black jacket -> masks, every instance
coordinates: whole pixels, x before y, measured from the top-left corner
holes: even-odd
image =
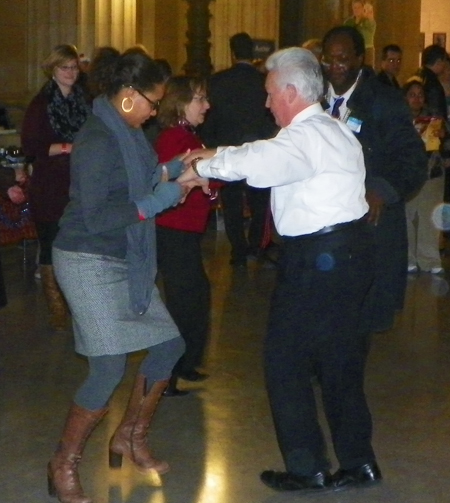
[[[391,81],[391,79],[385,71],[381,70],[377,75],[378,80],[384,84],[393,87],[400,90],[400,86],[396,78],[394,76]]]
[[[433,116],[437,116],[446,119],[447,117],[447,108],[445,92],[443,87],[435,73],[427,67],[420,68],[417,73],[423,81],[425,96],[425,103],[428,109]]]
[[[366,187],[368,191],[372,190],[376,192],[385,200],[386,204],[391,204],[406,198],[420,189],[427,179],[427,158],[422,140],[413,125],[412,118],[401,92],[380,82],[376,77],[371,76],[366,78],[364,71],[356,88],[349,99],[347,105],[351,112],[349,117],[354,117],[362,121],[360,132],[354,134],[362,145],[367,174],[366,179]]]
[[[215,74],[210,78],[209,89],[211,106],[204,124],[201,128],[200,134],[207,147],[228,146],[228,145],[237,146],[246,142],[269,138],[274,135],[276,129],[271,114],[265,106],[267,95],[265,89],[265,76],[249,63],[238,63],[232,67]]]

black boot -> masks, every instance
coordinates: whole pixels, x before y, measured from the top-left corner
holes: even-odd
[[[184,396],[190,393],[188,390],[181,390],[177,388],[177,384],[178,376],[174,374],[173,373],[166,388],[164,392],[163,391],[163,396],[168,397]]]

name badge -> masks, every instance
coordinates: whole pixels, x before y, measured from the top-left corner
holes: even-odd
[[[362,123],[362,121],[354,117],[349,117],[349,118],[347,121],[347,125],[351,130],[351,131],[355,133],[359,133],[361,129]]]

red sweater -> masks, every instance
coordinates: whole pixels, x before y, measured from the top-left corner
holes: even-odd
[[[180,204],[176,207],[167,210],[161,214],[156,219],[156,224],[160,226],[185,231],[201,233],[205,232],[210,210],[210,198],[199,188],[194,188],[187,197],[184,203]],[[196,134],[187,130],[181,126],[176,126],[163,130],[158,137],[155,144],[155,149],[161,163],[169,161],[178,155],[185,152],[189,149],[193,150],[204,147]]]

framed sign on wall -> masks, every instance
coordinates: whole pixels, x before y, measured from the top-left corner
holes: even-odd
[[[446,47],[446,33],[433,33],[433,44],[439,45],[445,49]]]

